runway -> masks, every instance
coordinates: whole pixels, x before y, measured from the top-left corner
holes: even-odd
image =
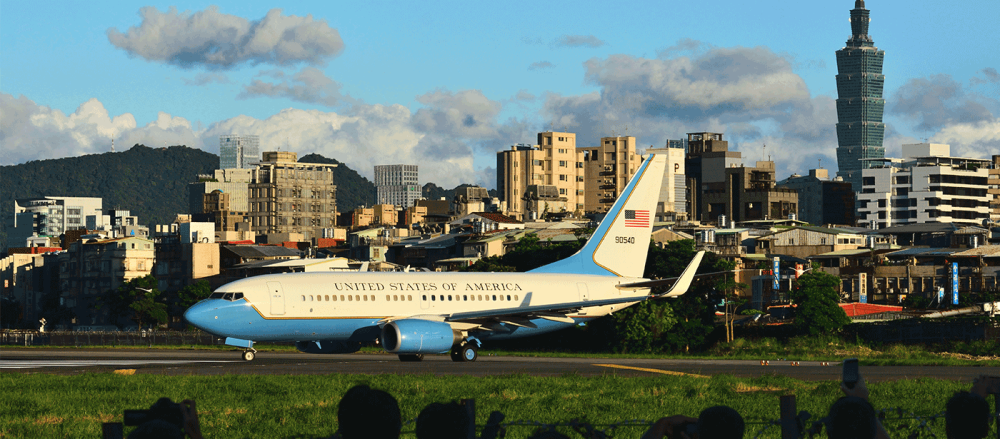
[[[743,377],[783,376],[812,381],[840,379],[840,363],[771,361],[766,365],[750,360],[565,358],[541,357],[507,357],[482,355],[475,363],[454,363],[447,355],[430,355],[420,362],[400,362],[395,355],[375,354],[319,355],[301,353],[260,351],[252,363],[239,360],[239,351],[107,349],[27,349],[6,347],[0,350],[0,373],[27,373],[72,374],[110,372],[120,369],[134,370],[138,374],[185,375],[258,374],[419,374],[485,376],[511,374],[554,376],[569,374],[592,377],[609,375],[628,376],[684,375],[707,376],[726,374]],[[873,382],[924,377],[968,381],[980,375],[1000,375],[999,367],[887,366],[862,366],[861,370],[866,379]]]

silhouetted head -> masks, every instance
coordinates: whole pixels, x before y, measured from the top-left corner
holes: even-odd
[[[988,435],[990,413],[988,404],[985,399],[978,395],[963,391],[955,393],[948,401],[946,407],[946,430],[948,439],[982,439]]]
[[[830,409],[827,429],[829,439],[872,439],[876,437],[877,431],[877,420],[875,410],[867,400],[857,397],[842,397],[833,404]]]
[[[742,416],[735,410],[726,406],[716,406],[705,409],[701,412],[698,418],[697,426],[699,439],[739,439],[743,437],[745,430],[745,425]]]
[[[418,439],[463,439],[467,437],[469,421],[465,409],[457,403],[431,403],[420,412],[416,422],[416,435]]]
[[[401,418],[399,408],[396,399],[384,391],[372,389],[366,385],[356,385],[345,393],[338,406],[338,418],[339,430],[343,439],[398,439],[401,427]]]

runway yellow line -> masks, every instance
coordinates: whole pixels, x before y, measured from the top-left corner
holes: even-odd
[[[632,370],[678,376],[688,376],[698,378],[710,378],[707,376],[666,370],[647,368],[636,367],[612,364],[591,364],[594,366]]]

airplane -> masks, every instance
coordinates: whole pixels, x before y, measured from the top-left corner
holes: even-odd
[[[357,352],[364,343],[378,342],[387,353],[397,354],[401,361],[420,361],[424,355],[449,352],[454,362],[475,361],[483,341],[539,335],[595,319],[652,298],[681,296],[689,287],[705,252],[698,252],[678,279],[642,279],[652,230],[652,222],[665,168],[665,156],[652,154],[642,164],[585,245],[571,257],[522,273],[446,272],[349,272],[287,273],[250,277],[222,285],[208,298],[192,306],[184,314],[189,324],[226,339],[225,344],[243,349],[242,358],[247,362],[255,359],[255,341],[294,341],[301,352],[328,354]],[[651,287],[673,283],[668,292],[651,296]]]

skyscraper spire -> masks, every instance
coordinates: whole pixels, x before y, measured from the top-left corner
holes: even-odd
[[[837,175],[852,183],[853,190],[858,193],[862,191],[861,170],[871,167],[871,162],[864,160],[885,158],[883,143],[885,126],[883,122],[884,98],[883,100],[884,77],[882,70],[884,51],[878,50],[869,35],[870,11],[865,8],[864,0],[855,0],[855,8],[850,11],[850,18],[852,33],[844,48],[836,52],[838,71],[837,80],[838,98],[836,102],[838,118],[837,129],[838,141],[837,156],[839,169]]]

